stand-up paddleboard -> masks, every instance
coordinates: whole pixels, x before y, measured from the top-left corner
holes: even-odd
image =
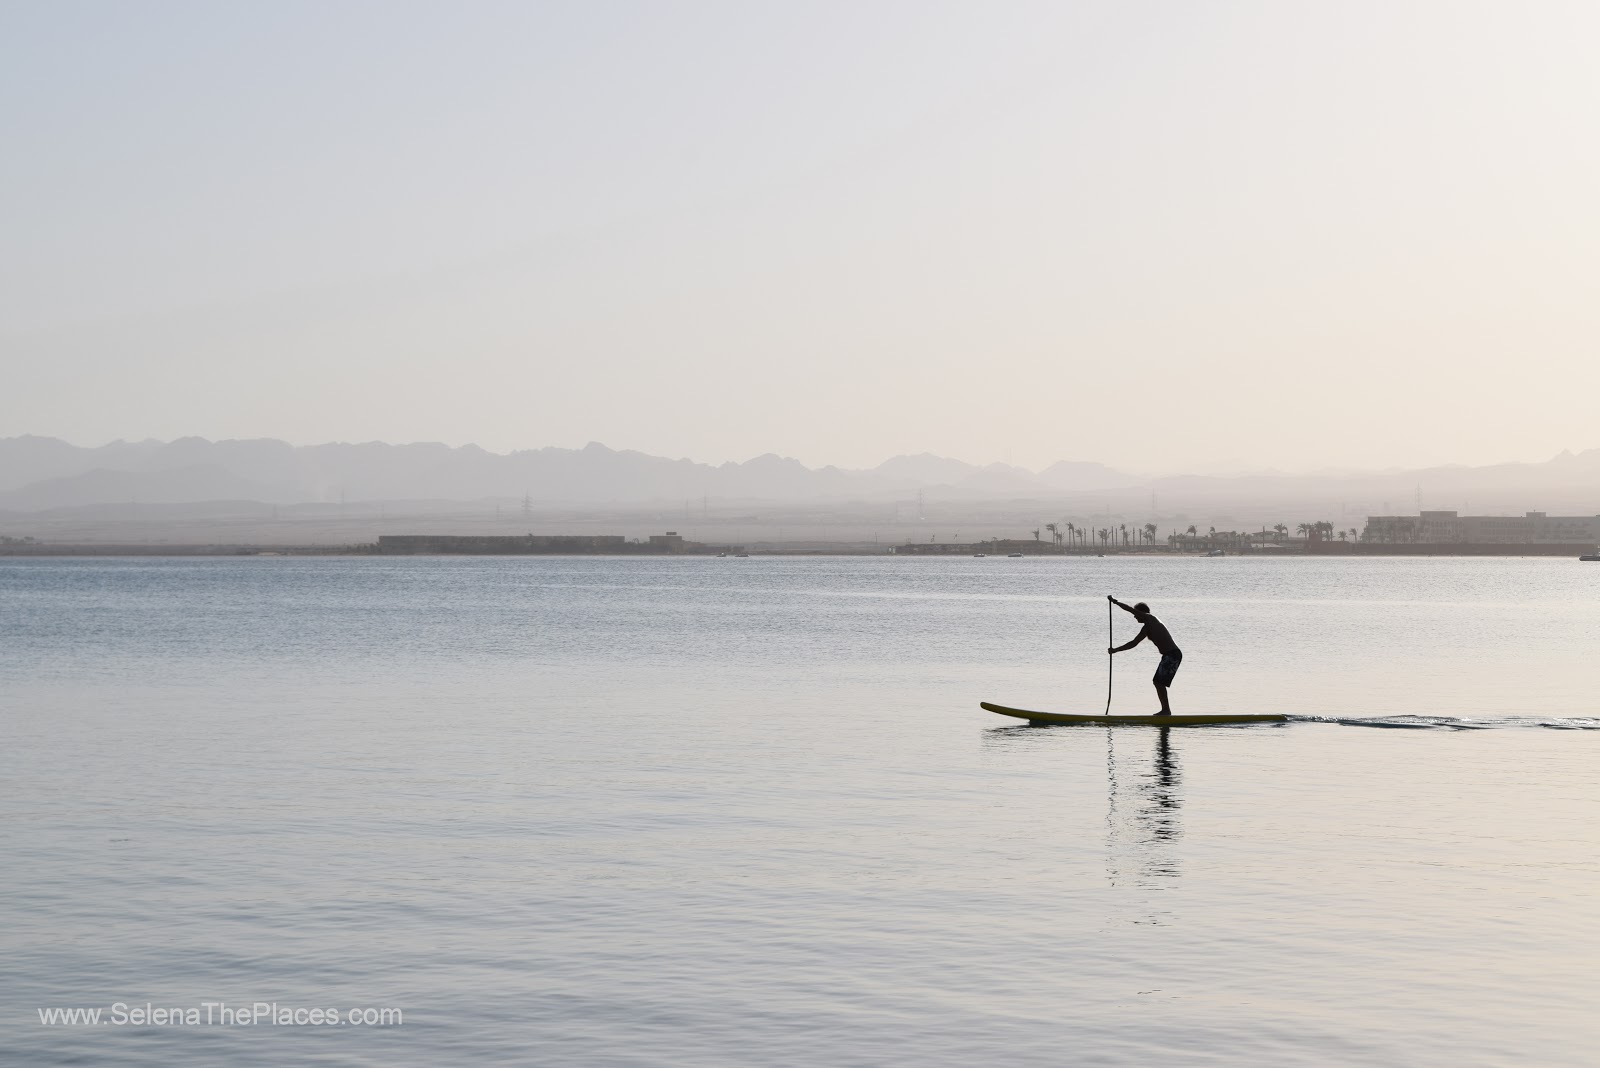
[[[1268,722],[1285,722],[1288,716],[1282,714],[1176,714],[1168,716],[1144,715],[1114,715],[1051,713],[1017,709],[986,702],[979,702],[981,707],[992,712],[1041,724],[1102,725],[1143,725],[1163,727],[1191,725],[1263,723]]]

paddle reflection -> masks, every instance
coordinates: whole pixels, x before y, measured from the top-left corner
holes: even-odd
[[[1161,887],[1180,877],[1176,844],[1181,835],[1181,771],[1170,728],[1160,728],[1152,740],[1147,733],[1107,728],[1108,786],[1109,790],[1107,874],[1113,886]]]

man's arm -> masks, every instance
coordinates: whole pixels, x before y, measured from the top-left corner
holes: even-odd
[[[1133,648],[1141,642],[1145,640],[1148,635],[1148,627],[1144,627],[1135,638],[1121,646],[1109,648],[1108,653],[1113,654]]]
[[[1108,601],[1127,612],[1133,615],[1134,611],[1132,607],[1118,600],[1112,596],[1108,595]]]

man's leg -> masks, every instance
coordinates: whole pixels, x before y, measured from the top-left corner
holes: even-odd
[[[1160,702],[1161,710],[1157,715],[1171,715],[1168,693],[1168,689],[1174,678],[1181,661],[1181,653],[1164,654],[1152,679]]]

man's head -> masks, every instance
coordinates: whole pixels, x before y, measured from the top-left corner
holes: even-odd
[[[1142,619],[1150,614],[1149,606],[1143,602],[1137,602],[1133,607],[1133,613],[1136,618]]]

